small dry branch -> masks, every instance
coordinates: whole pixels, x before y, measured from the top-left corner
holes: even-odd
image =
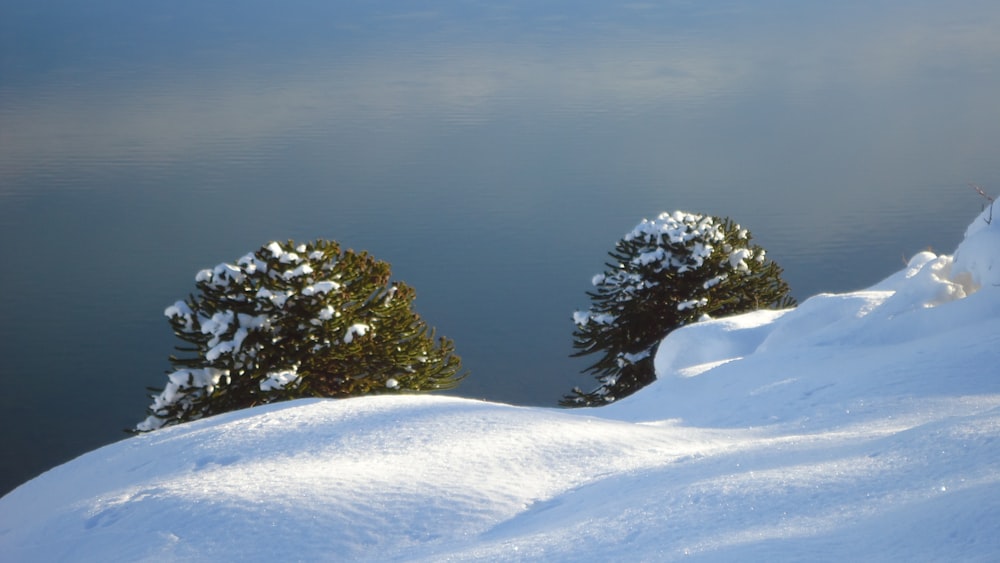
[[[991,224],[992,220],[993,205],[995,201],[995,198],[987,194],[983,188],[976,184],[970,184],[971,187],[981,196],[989,202],[989,206],[990,212],[988,218],[985,220],[987,224]]]

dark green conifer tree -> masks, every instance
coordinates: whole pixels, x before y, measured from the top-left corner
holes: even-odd
[[[165,387],[154,396],[146,419],[134,428],[141,432],[251,406],[302,397],[348,397],[368,394],[451,389],[465,376],[451,340],[436,337],[411,307],[415,292],[402,282],[390,283],[390,265],[362,252],[342,251],[336,242],[320,240],[305,245],[271,243],[231,264],[225,263],[196,275],[197,293],[167,308],[165,312],[176,336],[185,343],[177,348],[181,355],[169,357],[173,367]]]
[[[679,212],[663,213],[654,221],[644,220],[616,244],[605,272],[594,277],[591,309],[574,313],[574,356],[597,355],[598,360],[584,371],[597,378],[598,386],[588,393],[576,387],[561,403],[565,406],[599,406],[630,395],[655,380],[653,361],[656,346],[672,330],[706,317],[722,317],[764,308],[784,308],[795,304],[781,275],[781,268],[766,257],[764,249],[750,243],[751,233],[729,219]]]

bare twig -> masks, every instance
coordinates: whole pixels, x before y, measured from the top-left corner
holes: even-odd
[[[988,218],[984,219],[987,224],[991,224],[992,221],[993,205],[995,201],[995,198],[987,194],[979,185],[970,182],[970,185],[977,193],[988,201],[989,201],[990,211]]]

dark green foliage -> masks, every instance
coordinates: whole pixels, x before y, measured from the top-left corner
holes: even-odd
[[[655,380],[653,358],[657,344],[672,330],[706,317],[722,317],[764,308],[794,306],[788,286],[781,278],[781,267],[766,258],[764,249],[750,243],[750,233],[729,219],[675,212],[662,214],[654,221],[645,220],[616,244],[606,271],[593,279],[595,290],[588,293],[593,303],[588,311],[575,313],[574,356],[597,354],[598,360],[584,371],[595,376],[600,385],[589,393],[576,389],[561,402],[565,406],[598,406],[628,396]]]
[[[165,311],[176,336],[186,344],[177,350],[185,354],[169,358],[174,369],[168,376],[168,382],[148,409],[149,417],[135,428],[141,432],[255,405],[302,397],[347,397],[378,393],[451,389],[464,377],[451,340],[436,336],[410,308],[416,293],[404,283],[390,283],[390,266],[363,252],[342,251],[337,243],[321,240],[305,245],[271,243],[237,261],[199,272],[196,278],[198,294],[178,302]]]

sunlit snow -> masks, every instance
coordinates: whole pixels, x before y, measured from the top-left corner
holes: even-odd
[[[370,329],[369,325],[361,323],[357,323],[348,327],[343,338],[344,343],[348,344],[352,342],[355,337],[364,336]]]
[[[1000,550],[1000,224],[987,222],[989,210],[972,223],[954,255],[916,254],[901,271],[863,291],[817,295],[788,311],[763,311],[695,323],[670,333],[654,357],[659,380],[636,394],[599,409],[571,410],[520,407],[435,395],[385,395],[342,400],[302,400],[229,413],[133,437],[88,453],[32,480],[0,499],[0,558],[4,561],[505,561],[990,561]],[[275,256],[289,254],[276,243]]]
[[[262,381],[259,385],[261,391],[268,391],[282,389],[298,379],[299,375],[297,371],[293,369],[268,374],[267,378]]]

